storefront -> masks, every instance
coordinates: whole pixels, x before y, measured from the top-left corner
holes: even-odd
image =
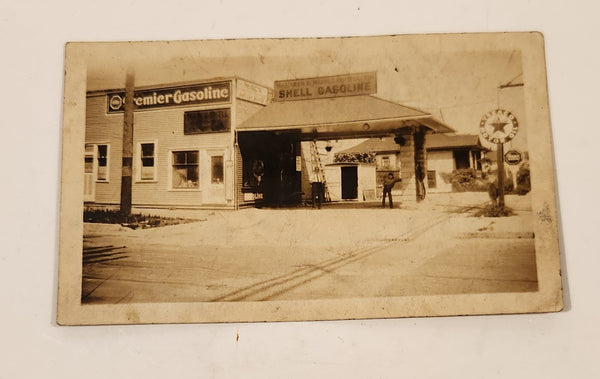
[[[132,205],[139,208],[235,208],[237,181],[235,130],[239,124],[251,115],[266,106],[272,95],[267,88],[239,78],[226,78],[215,80],[171,85],[136,88],[134,94],[134,114],[132,192]],[[124,90],[91,91],[87,95],[85,148],[84,200],[88,207],[111,207],[119,205],[122,168]]]

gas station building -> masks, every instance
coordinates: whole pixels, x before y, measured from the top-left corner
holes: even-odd
[[[133,208],[217,209],[236,209],[247,206],[292,206],[302,204],[310,197],[310,185],[316,171],[325,172],[308,147],[313,142],[354,138],[393,137],[399,147],[397,166],[401,190],[400,203],[408,204],[417,202],[418,181],[427,177],[425,140],[430,133],[448,133],[454,130],[425,112],[377,97],[377,73],[370,72],[345,75],[277,81],[272,89],[244,79],[233,77],[135,88],[134,95],[132,202]],[[84,201],[86,207],[118,207],[120,202],[125,92],[122,88],[87,92],[85,139]],[[349,181],[359,174],[347,169]]]

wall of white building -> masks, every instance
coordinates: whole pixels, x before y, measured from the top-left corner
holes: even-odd
[[[435,187],[430,187],[427,179],[425,181],[428,193],[445,192],[452,192],[452,187],[451,183],[444,180],[444,176],[451,174],[454,169],[454,160],[452,151],[449,150],[445,151],[427,151],[427,168],[428,172],[435,171]]]

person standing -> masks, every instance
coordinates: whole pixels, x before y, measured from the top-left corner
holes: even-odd
[[[395,179],[393,173],[390,172],[384,180],[383,187],[382,207],[385,207],[385,202],[386,194],[389,198],[389,204],[390,208],[393,208],[393,203],[391,191],[397,181],[398,182],[402,180],[399,178]]]
[[[315,182],[311,182],[311,188],[312,206],[314,209],[316,205],[317,206],[319,210],[321,208],[324,196],[324,187],[322,182],[318,181],[313,181]]]

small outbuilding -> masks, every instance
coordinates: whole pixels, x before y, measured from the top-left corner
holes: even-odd
[[[428,136],[426,143],[427,157],[427,181],[426,185],[429,192],[433,193],[438,192],[452,192],[452,186],[450,176],[454,170],[467,169],[482,170],[481,161],[488,149],[481,145],[478,135],[466,134],[447,135],[442,134]]]
[[[479,135],[465,134],[427,134],[425,139],[426,161],[426,179],[424,183],[428,193],[441,192],[452,192],[452,186],[450,178],[454,170],[467,169],[481,170],[481,159],[488,150],[480,144]],[[342,151],[336,154],[336,160],[341,161],[347,160],[355,155],[373,154],[373,165],[369,166],[373,174],[374,180],[363,185],[365,191],[373,190],[377,198],[381,198],[384,178],[390,173],[402,179],[401,157],[403,149],[403,141],[397,138],[386,137],[382,138],[370,138],[355,146]],[[402,183],[396,183],[392,193],[401,194]]]

